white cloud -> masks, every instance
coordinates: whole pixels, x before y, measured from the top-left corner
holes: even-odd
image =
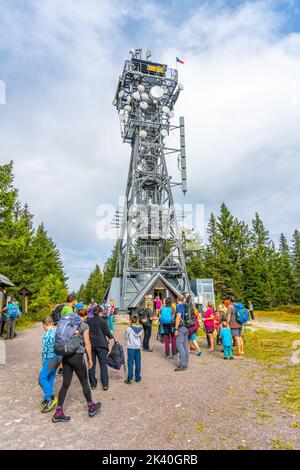
[[[272,233],[291,232],[298,222],[295,207],[299,207],[299,164],[300,137],[298,126],[300,114],[300,34],[281,34],[286,18],[272,7],[275,1],[250,2],[234,11],[211,3],[190,10],[177,28],[168,20],[169,12],[163,3],[92,0],[86,1],[30,0],[22,12],[14,3],[2,5],[2,23],[0,27],[0,53],[5,50],[2,69],[7,87],[7,105],[0,107],[0,127],[1,161],[15,160],[16,181],[22,200],[28,202],[37,223],[43,221],[62,252],[66,267],[71,279],[70,288],[77,287],[97,261],[103,264],[110,247],[109,243],[96,240],[96,208],[101,203],[118,203],[118,197],[125,189],[130,150],[129,146],[121,144],[117,117],[111,104],[118,78],[130,47],[152,47],[153,58],[174,65],[176,55],[183,56],[186,65],[180,67],[180,79],[186,87],[177,104],[177,115],[184,114],[186,119],[189,189],[186,201],[205,202],[207,212],[215,210],[224,199],[238,216],[250,220],[255,210],[259,212]]]

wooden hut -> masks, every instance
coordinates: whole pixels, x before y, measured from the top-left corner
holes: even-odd
[[[11,282],[9,278],[8,278],[2,274],[0,274],[0,312],[6,306],[8,299],[7,291],[7,287],[15,287],[15,285]]]

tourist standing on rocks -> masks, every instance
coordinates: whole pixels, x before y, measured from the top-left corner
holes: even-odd
[[[88,381],[88,373],[84,358],[84,354],[86,350],[88,361],[88,369],[91,369],[93,365],[90,339],[89,334],[89,327],[86,322],[82,321],[81,317],[72,313],[62,317],[57,327],[56,340],[59,336],[65,343],[77,336],[80,338],[79,346],[74,354],[63,357],[62,363],[63,367],[63,383],[58,395],[58,402],[55,413],[52,419],[53,423],[66,422],[72,419],[68,416],[65,416],[63,409],[64,402],[69,388],[71,384],[74,372],[77,376],[81,384],[84,395],[87,403],[89,417],[95,416],[101,407],[101,403],[94,403],[92,399],[90,387]],[[78,325],[75,330],[74,325]],[[69,331],[72,336],[68,336]]]
[[[242,334],[242,324],[238,323],[235,317],[235,309],[234,302],[235,300],[233,296],[230,296],[228,300],[230,302],[227,310],[228,316],[228,322],[230,327],[232,338],[236,341],[237,349],[237,353],[235,357],[240,358],[244,356],[244,352]]]
[[[179,365],[175,369],[175,371],[183,371],[187,369],[189,360],[189,329],[184,325],[185,313],[185,296],[181,294],[178,298],[178,303],[176,308],[175,327],[174,334],[176,338],[176,343],[177,349],[179,353]]]
[[[93,318],[89,318],[87,321],[89,327],[89,331],[92,351],[92,360],[93,364],[89,372],[89,379],[92,390],[95,390],[97,386],[96,371],[96,363],[98,358],[100,370],[101,383],[104,391],[107,391],[109,387],[109,379],[107,362],[107,358],[109,347],[107,338],[110,339],[115,339],[106,323],[101,317],[101,316],[103,310],[101,306],[96,306],[94,309],[94,314]]]

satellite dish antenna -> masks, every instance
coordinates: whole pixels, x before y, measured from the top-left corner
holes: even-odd
[[[163,97],[164,93],[163,88],[157,85],[156,85],[151,88],[150,93],[153,99],[155,100],[159,100]]]

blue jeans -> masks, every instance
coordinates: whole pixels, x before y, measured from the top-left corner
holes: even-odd
[[[141,381],[141,350],[139,349],[129,349],[128,347],[128,381],[132,382],[133,378],[133,369],[135,363],[135,379],[137,382]]]
[[[179,353],[179,363],[180,367],[185,368],[189,367],[188,366],[189,358],[189,329],[184,326],[180,326],[178,330],[178,335],[176,338],[176,343],[177,349]]]
[[[228,358],[229,357],[233,357],[233,355],[232,346],[223,346],[224,352],[224,357]]]
[[[39,375],[39,383],[44,393],[44,398],[47,402],[53,396],[53,392],[54,382],[56,376],[57,370],[61,360],[57,355],[56,357],[50,358],[45,361]]]

